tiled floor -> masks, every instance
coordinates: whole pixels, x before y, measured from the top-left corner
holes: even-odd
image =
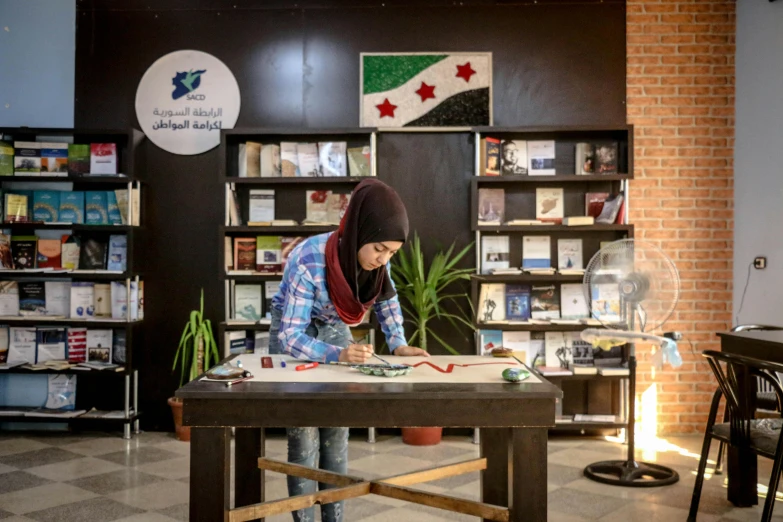
[[[129,442],[110,434],[73,435],[5,432],[0,435],[0,519],[4,522],[39,521],[94,521],[159,522],[188,519],[189,444],[176,441],[169,433],[143,433]],[[686,520],[701,441],[701,437],[672,437],[638,445],[650,449],[654,443],[657,450],[639,451],[638,457],[672,466],[680,472],[681,482],[664,488],[630,489],[607,486],[587,480],[582,475],[582,468],[591,462],[624,457],[626,447],[616,442],[593,438],[557,438],[550,439],[548,477],[549,520],[553,522],[575,522],[588,520],[666,522]],[[369,444],[359,437],[353,437],[349,446],[351,474],[374,477],[379,469],[389,475],[476,457],[479,449],[466,438],[446,438],[439,446],[413,447],[403,445],[399,437],[379,437],[377,444]],[[368,496],[348,501],[346,521],[389,522],[440,522],[479,519],[460,516],[383,497]],[[755,521],[760,519],[760,508],[738,509],[727,502],[723,475],[707,479],[702,499],[699,522]],[[479,476],[475,473],[421,485],[421,489],[478,499]],[[285,480],[281,475],[268,474],[267,490],[269,499],[287,496]],[[286,441],[280,437],[266,442],[269,457],[285,459]],[[767,482],[770,470],[769,462],[763,459],[759,463],[761,482]],[[291,521],[289,514],[266,519],[270,522]],[[777,521],[783,521],[783,507],[779,507]]]

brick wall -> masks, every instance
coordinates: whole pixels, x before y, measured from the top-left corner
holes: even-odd
[[[627,102],[628,122],[635,125],[635,179],[631,182],[629,218],[636,227],[636,238],[658,244],[674,261],[680,271],[682,292],[680,303],[664,330],[680,330],[685,336],[679,347],[685,363],[680,368],[653,372],[649,363],[649,350],[639,350],[638,394],[657,386],[658,433],[690,433],[703,431],[712,394],[716,386],[706,363],[693,353],[720,347],[715,333],[731,326],[732,290],[735,2],[724,0],[627,0]]]

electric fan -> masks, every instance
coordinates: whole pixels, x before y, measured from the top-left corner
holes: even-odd
[[[634,457],[636,376],[635,342],[657,345],[659,349],[653,357],[653,364],[660,367],[666,362],[679,367],[682,362],[673,338],[662,337],[648,333],[661,327],[673,312],[679,297],[680,287],[679,275],[673,262],[657,247],[651,244],[630,239],[611,242],[592,257],[586,269],[583,284],[586,300],[590,303],[591,313],[606,329],[591,328],[582,332],[581,338],[599,348],[606,350],[625,344],[629,345],[628,455],[626,460],[598,462],[587,466],[584,471],[586,477],[605,484],[635,487],[649,487],[673,484],[679,480],[678,472],[660,465],[636,462]]]

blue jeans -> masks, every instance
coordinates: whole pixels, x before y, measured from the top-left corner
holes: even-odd
[[[349,428],[326,428],[305,427],[287,429],[288,447],[288,462],[343,474],[347,473],[348,445]],[[333,326],[314,319],[306,330],[307,335],[336,346],[347,347],[352,341],[351,331],[345,324]],[[291,476],[287,476],[287,481],[289,497],[313,493],[317,490],[315,481]],[[279,311],[273,309],[271,313],[270,339],[269,348],[270,354],[280,354],[284,353],[278,337],[281,315]],[[344,501],[321,505],[322,522],[343,522]],[[314,507],[292,512],[294,522],[314,522]],[[336,487],[318,482],[318,490]]]

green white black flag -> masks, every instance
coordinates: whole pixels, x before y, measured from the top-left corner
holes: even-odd
[[[361,57],[362,82],[361,127],[426,127],[481,126],[491,125],[491,86],[492,70],[490,53],[419,53],[395,54],[363,53]]]

